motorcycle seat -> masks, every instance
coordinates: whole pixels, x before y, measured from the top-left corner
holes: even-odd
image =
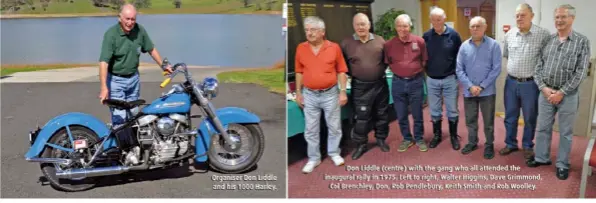
[[[141,105],[145,104],[146,101],[142,99],[140,99],[133,101],[127,101],[115,99],[105,99],[103,103],[108,106],[117,109],[126,110],[134,108]]]

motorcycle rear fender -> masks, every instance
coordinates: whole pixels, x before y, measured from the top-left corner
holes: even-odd
[[[247,124],[260,123],[260,118],[255,114],[250,112],[245,109],[236,107],[224,107],[216,110],[216,114],[225,129],[227,129],[228,125],[232,123],[241,124]],[[209,133],[219,133],[210,119],[205,119],[200,125],[198,132],[198,136],[195,142],[195,150],[197,155],[200,155],[195,158],[195,162],[206,162],[208,157],[206,153],[209,149],[210,144],[212,135]]]
[[[70,126],[77,125],[85,127],[91,130],[100,138],[104,137],[109,135],[110,131],[108,127],[101,121],[95,117],[91,115],[83,113],[77,112],[71,112],[56,117],[47,122],[45,126],[42,127],[35,139],[32,145],[28,151],[25,155],[25,158],[33,158],[38,157],[43,150],[46,146],[53,147],[57,146],[47,142],[55,133],[63,128],[66,128],[68,133],[71,140],[71,146],[73,141],[72,136],[70,132]],[[104,145],[104,149],[106,149],[116,145],[112,137]]]

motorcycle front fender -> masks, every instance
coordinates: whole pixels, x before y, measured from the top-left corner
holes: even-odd
[[[245,109],[236,107],[224,107],[216,110],[216,115],[223,125],[224,129],[227,129],[227,126],[232,123],[241,124],[253,124],[260,123],[260,118],[255,114],[250,112]],[[209,118],[204,120],[199,127],[198,137],[195,141],[195,151],[198,156],[195,159],[196,162],[206,162],[208,158],[207,154],[206,154],[209,149],[210,144],[211,140],[211,133],[220,133]]]
[[[100,138],[104,137],[109,135],[109,128],[102,121],[95,117],[91,115],[79,112],[70,112],[58,116],[52,119],[45,124],[40,130],[37,134],[34,141],[32,140],[33,143],[25,155],[25,158],[28,159],[38,157],[45,147],[49,145],[48,140],[58,131],[63,128],[66,128],[69,135],[72,139],[69,128],[71,126],[76,125],[85,127],[91,130]],[[115,145],[115,143],[112,139],[104,144],[104,150]]]

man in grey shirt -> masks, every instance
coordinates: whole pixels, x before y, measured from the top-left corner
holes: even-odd
[[[533,156],[534,138],[538,112],[538,99],[540,92],[537,85],[534,81],[534,70],[541,56],[541,51],[548,40],[550,36],[549,31],[531,23],[534,16],[532,8],[529,4],[523,3],[518,6],[516,10],[517,27],[508,32],[505,36],[503,53],[503,57],[507,59],[507,74],[504,90],[504,98],[505,116],[504,123],[506,130],[506,135],[505,139],[506,147],[500,150],[498,154],[506,155],[519,150],[517,137],[518,127],[518,122],[520,115],[520,109],[523,111],[524,127],[522,142],[524,156],[527,160]]]
[[[530,167],[535,167],[551,164],[550,156],[550,152],[552,137],[552,127],[554,123],[554,116],[558,113],[560,139],[556,163],[556,176],[561,180],[567,180],[569,172],[569,156],[573,134],[573,128],[579,104],[579,95],[578,88],[580,84],[585,78],[588,67],[590,54],[590,43],[587,37],[573,30],[572,25],[575,18],[576,9],[570,5],[566,4],[560,6],[555,9],[555,25],[558,32],[551,36],[547,45],[543,50],[543,55],[536,68],[535,73],[535,80],[539,88],[542,92],[543,97],[539,97],[539,110],[535,153],[535,157],[527,160],[526,164]]]

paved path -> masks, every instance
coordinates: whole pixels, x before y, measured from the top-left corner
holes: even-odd
[[[213,172],[195,174],[184,168],[148,172],[133,176],[113,176],[101,186],[85,192],[71,193],[59,192],[39,182],[42,175],[38,164],[26,162],[23,157],[29,147],[27,133],[35,127],[38,122],[42,125],[51,118],[63,113],[75,111],[89,113],[108,123],[109,115],[107,107],[100,105],[97,96],[99,89],[96,68],[77,69],[36,72],[15,74],[12,79],[2,79],[1,110],[2,127],[1,132],[1,194],[3,198],[125,198],[196,198],[200,197],[219,198],[226,197],[265,198],[269,197],[284,198],[286,189],[285,134],[285,100],[283,96],[271,93],[265,88],[256,85],[238,84],[220,84],[220,94],[213,100],[215,107],[236,106],[245,108],[261,117],[266,140],[265,152],[256,170],[248,173],[252,175],[262,175],[271,174],[277,176],[277,181],[267,182],[276,186],[276,190],[243,190],[229,191],[212,189],[213,185],[222,183],[213,181],[211,176],[220,174]],[[159,88],[159,82],[163,79],[158,70],[142,70],[142,98],[150,101],[158,97],[165,89]],[[213,76],[222,69],[213,68],[193,68],[192,72],[196,79],[206,76]],[[32,83],[36,73],[38,81],[49,81],[45,83]],[[66,74],[77,79],[65,79]],[[229,182],[235,184],[243,182]]]
[[[86,82],[99,82],[99,74],[98,67],[82,67],[80,68],[75,68],[57,69],[26,72],[18,72],[4,77],[0,79],[0,83],[40,83],[71,82],[75,81]],[[190,72],[197,81],[205,77],[214,77],[219,73],[223,71],[235,70],[239,68],[213,67],[209,66],[189,66],[188,68]],[[144,82],[158,82],[164,79],[158,66],[143,66],[140,68],[141,80]],[[180,81],[183,79],[182,75],[176,76],[175,81]]]

